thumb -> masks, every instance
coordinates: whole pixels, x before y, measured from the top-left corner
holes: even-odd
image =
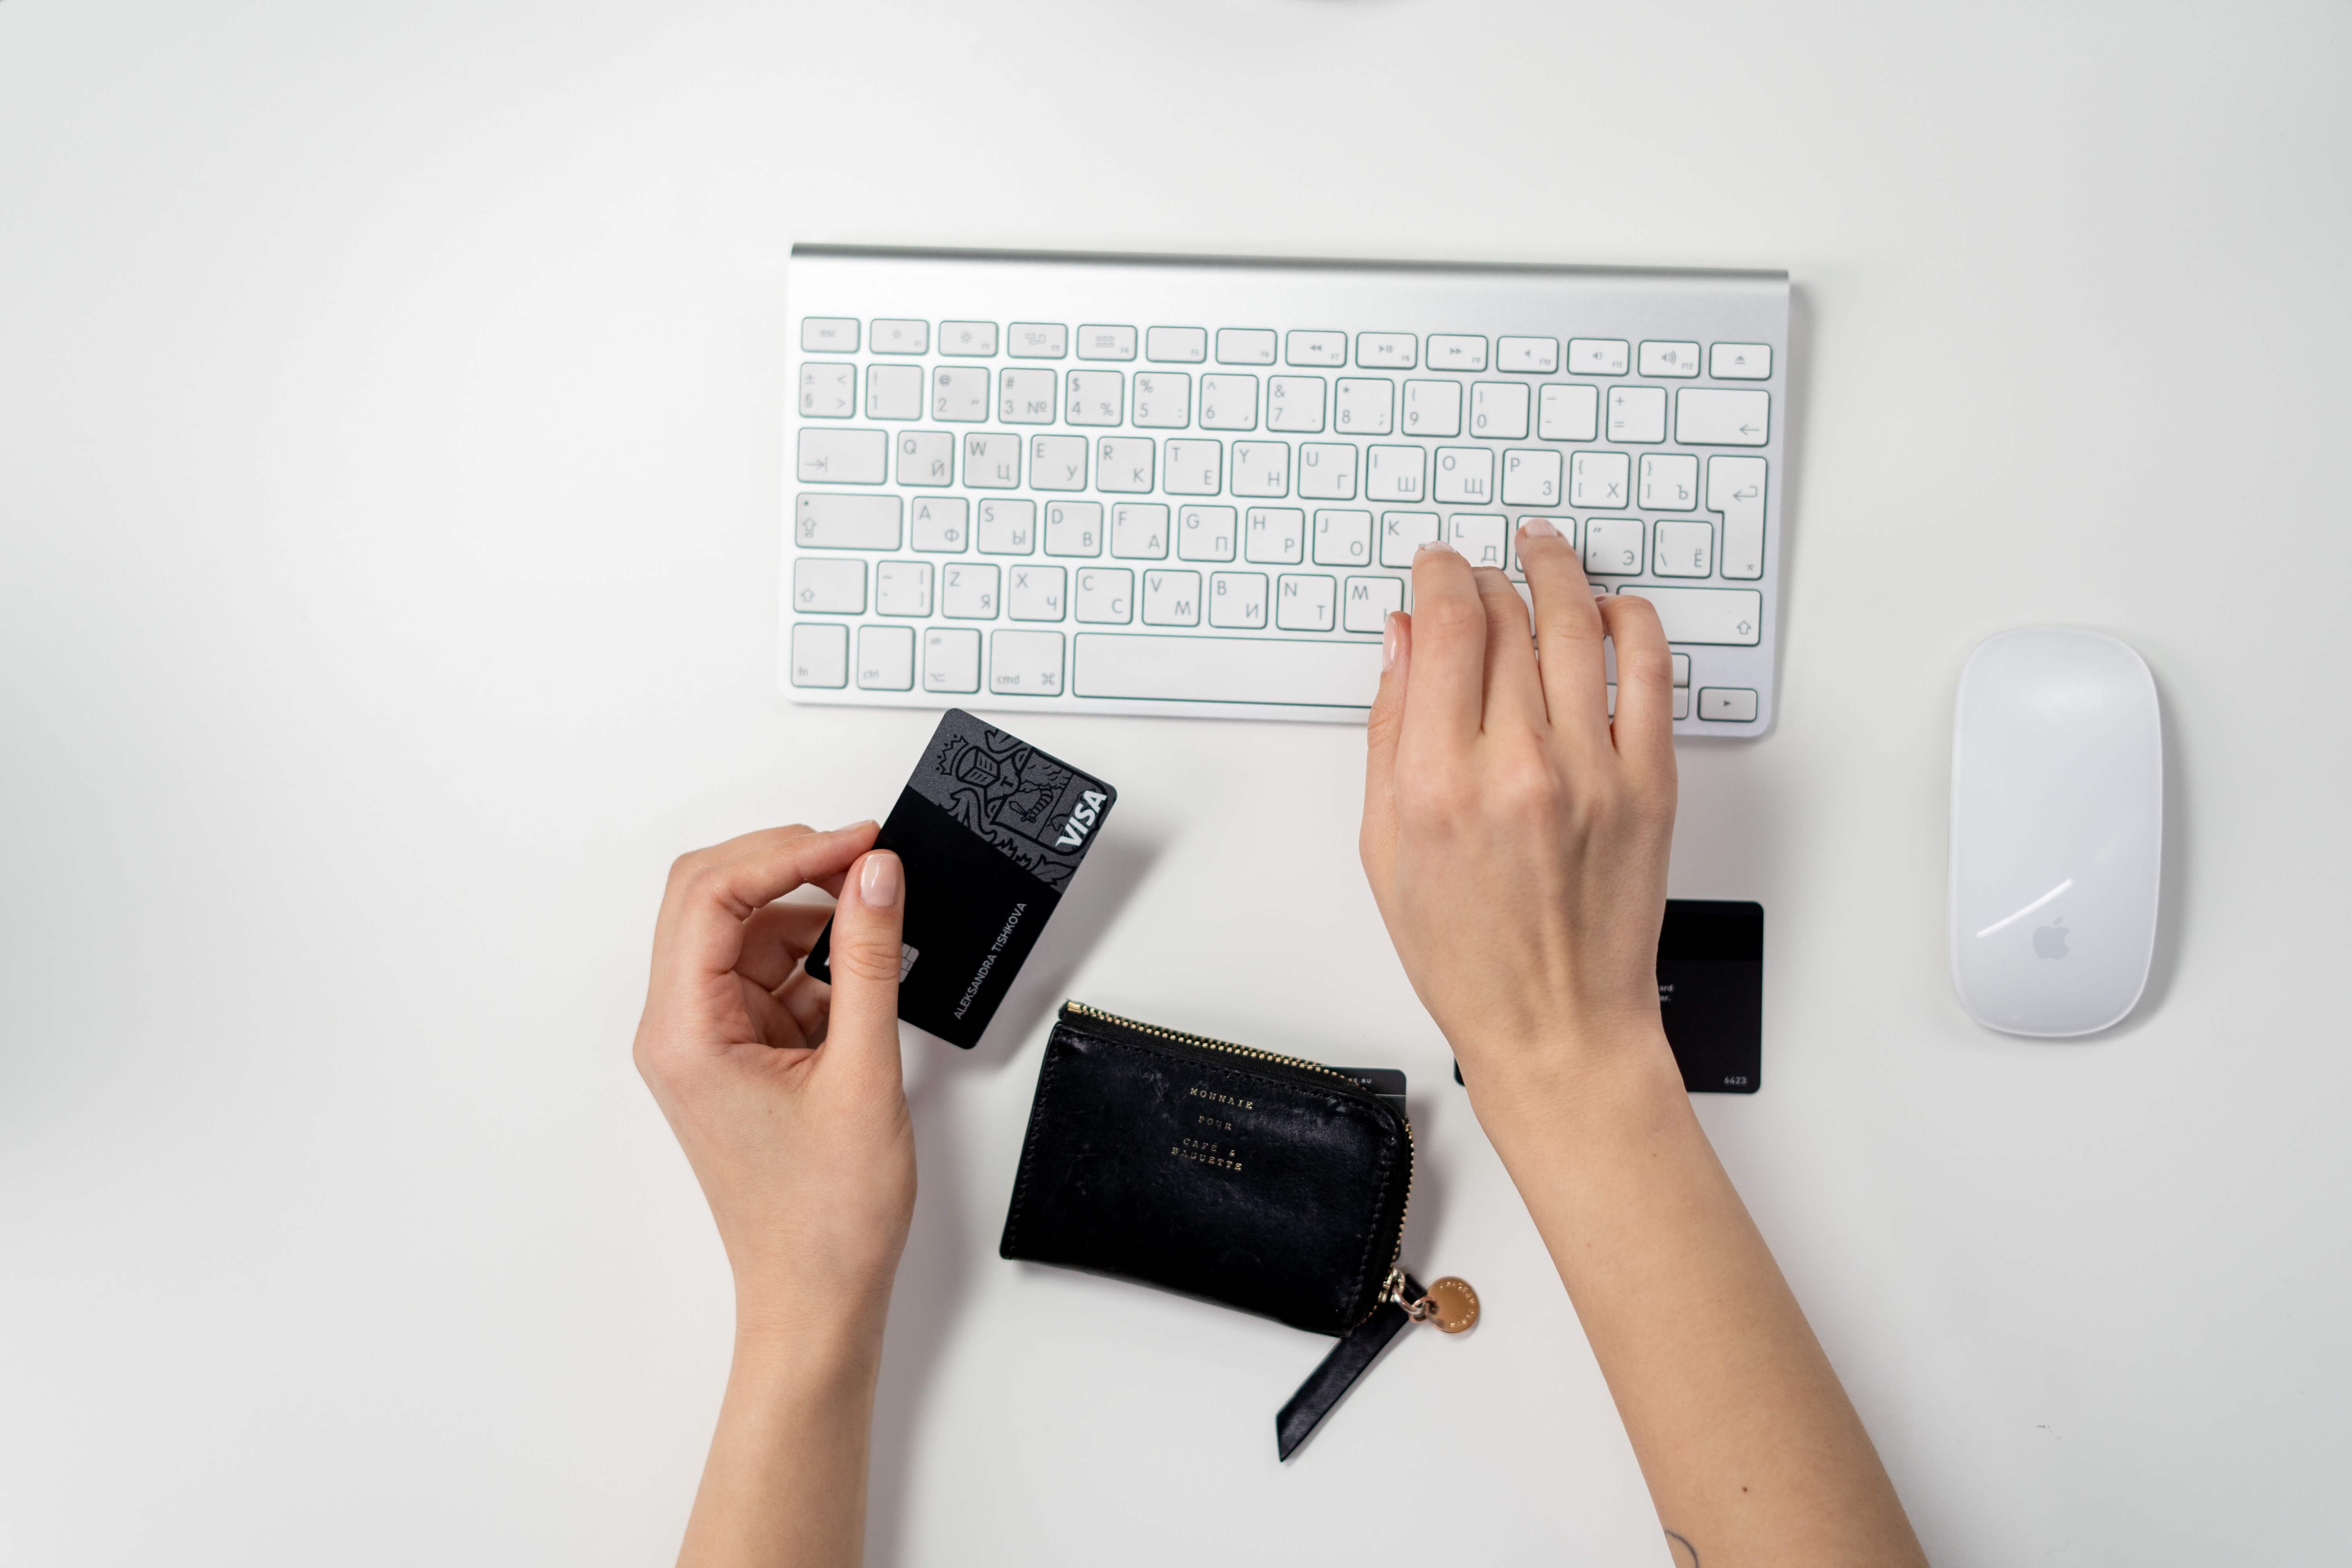
[[[891,851],[877,849],[861,857],[846,871],[832,926],[830,1014],[826,1037],[827,1050],[859,1058],[887,1058],[892,1076],[898,1072],[898,997],[902,950],[906,879],[902,863]]]
[[[1368,718],[1366,788],[1359,851],[1377,898],[1384,900],[1388,869],[1396,830],[1395,774],[1397,752],[1405,703],[1410,653],[1411,616],[1392,612],[1384,627],[1383,674]]]

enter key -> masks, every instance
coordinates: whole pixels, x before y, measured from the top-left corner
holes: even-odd
[[[1721,574],[1727,579],[1758,579],[1763,575],[1767,460],[1761,458],[1717,456],[1707,459],[1707,509],[1724,516]]]

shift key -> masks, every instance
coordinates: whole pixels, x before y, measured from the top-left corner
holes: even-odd
[[[858,495],[801,493],[796,501],[795,541],[802,547],[880,551],[898,550],[901,535],[901,500],[896,495]]]
[[[1656,608],[1669,643],[1756,647],[1760,642],[1761,593],[1756,590],[1644,586],[1624,589],[1622,596],[1647,599]]]

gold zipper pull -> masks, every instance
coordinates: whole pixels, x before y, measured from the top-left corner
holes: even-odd
[[[1457,1277],[1443,1277],[1428,1286],[1418,1299],[1405,1299],[1405,1278],[1402,1270],[1392,1268],[1383,1292],[1399,1305],[1413,1322],[1432,1322],[1443,1331],[1453,1335],[1466,1331],[1477,1322],[1481,1309],[1475,1289],[1466,1281]]]

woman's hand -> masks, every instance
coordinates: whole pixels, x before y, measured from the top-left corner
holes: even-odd
[[[890,1285],[905,1241],[915,1195],[914,1144],[902,1085],[897,1008],[905,881],[896,856],[869,849],[877,829],[871,821],[822,834],[797,826],[755,833],[682,857],[673,867],[658,919],[647,1001],[635,1039],[634,1058],[688,1158],[711,1207],[735,1277],[739,1335],[836,1335],[860,1350],[877,1352]],[[834,919],[830,987],[799,968],[829,915]],[[837,908],[774,901],[804,884],[836,894]]]
[[[1368,779],[1360,851],[1370,886],[1410,980],[1455,1051],[1484,1116],[1498,1102],[1628,1055],[1671,1068],[1660,1022],[1654,969],[1675,800],[1670,653],[1654,606],[1635,596],[1594,598],[1574,551],[1548,522],[1531,519],[1517,542],[1535,617],[1501,570],[1474,568],[1448,545],[1423,546],[1413,565],[1414,613],[1390,618],[1383,679],[1370,719]],[[1616,644],[1617,715],[1610,721],[1602,638]]]

